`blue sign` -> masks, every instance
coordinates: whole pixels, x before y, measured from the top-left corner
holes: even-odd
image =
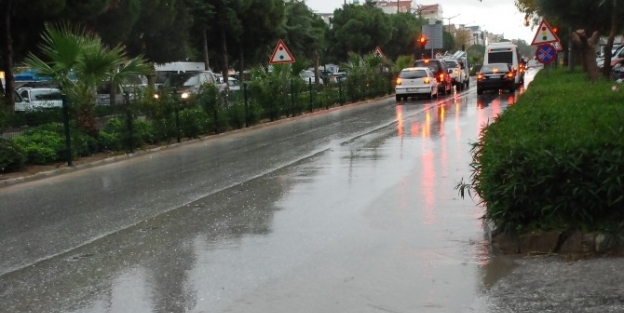
[[[544,64],[548,64],[552,62],[556,59],[557,55],[557,49],[553,46],[550,44],[543,44],[539,46],[538,47],[535,55],[537,60],[538,61]]]

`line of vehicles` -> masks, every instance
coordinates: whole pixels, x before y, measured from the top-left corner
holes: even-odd
[[[466,53],[458,50],[455,54],[434,59],[420,59],[415,61],[412,67],[401,70],[397,79],[395,89],[396,101],[406,100],[410,97],[424,96],[431,99],[440,95],[450,94],[454,88],[459,91],[470,88],[469,64]],[[477,88],[477,94],[481,95],[486,91],[495,91],[504,90],[514,93],[517,86],[524,83],[524,75],[528,67],[526,61],[522,59],[515,44],[508,42],[502,42],[486,45],[483,64],[476,76]]]

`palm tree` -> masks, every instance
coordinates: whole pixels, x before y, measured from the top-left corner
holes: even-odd
[[[145,75],[151,73],[151,66],[141,57],[134,58],[129,61],[124,47],[118,46],[111,48],[105,46],[97,35],[79,27],[74,27],[66,24],[58,26],[46,25],[42,43],[39,47],[45,61],[32,53],[28,55],[25,61],[25,65],[44,76],[51,77],[67,95],[70,101],[72,111],[77,115],[78,127],[90,135],[97,136],[98,131],[95,121],[95,107],[97,87],[106,82],[110,82],[113,89],[123,83],[129,78],[135,75]]]

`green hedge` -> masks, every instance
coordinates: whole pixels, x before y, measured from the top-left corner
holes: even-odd
[[[570,73],[563,69],[554,71],[548,73],[543,70],[538,73],[531,85],[515,104],[506,110],[492,123],[482,131],[479,142],[473,144],[472,185],[487,207],[485,217],[493,221],[506,232],[524,232],[536,229],[564,229],[589,231],[621,228],[624,218],[624,90],[612,91],[613,83],[606,81],[591,84],[587,82],[583,73]]]

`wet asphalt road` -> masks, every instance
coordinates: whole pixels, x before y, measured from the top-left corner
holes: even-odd
[[[0,189],[0,312],[486,312],[489,302],[488,289],[516,266],[512,260],[490,256],[479,218],[484,211],[472,200],[459,198],[453,186],[470,175],[470,143],[476,140],[481,127],[517,100],[518,94],[490,94],[477,97],[474,85],[470,90],[434,100],[413,100],[398,104],[392,99],[376,101],[201,140],[184,146],[115,163]]]

